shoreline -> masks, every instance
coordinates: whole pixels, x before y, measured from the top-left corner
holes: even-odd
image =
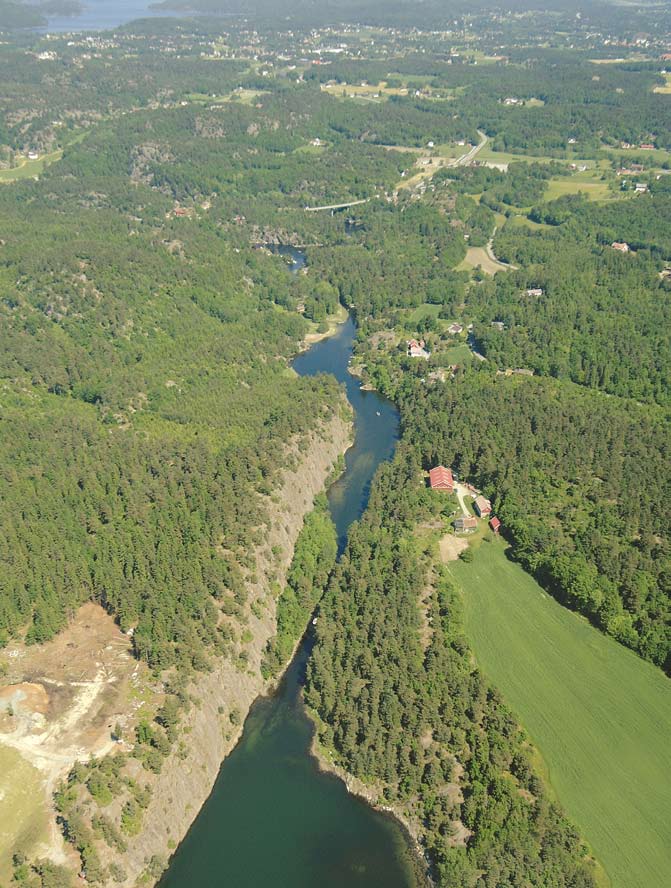
[[[306,715],[313,727],[313,732],[309,752],[319,771],[330,775],[342,782],[348,793],[360,799],[375,811],[393,819],[403,835],[408,850],[412,855],[412,862],[417,869],[414,874],[426,888],[432,888],[435,884],[430,875],[430,863],[421,842],[422,831],[419,822],[413,820],[397,807],[381,802],[378,791],[372,785],[368,785],[334,762],[327,751],[321,744],[318,737],[318,717],[305,703],[301,692],[302,704]]]

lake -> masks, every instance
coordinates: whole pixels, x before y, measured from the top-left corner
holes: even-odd
[[[171,14],[163,10],[158,11],[150,9],[150,4],[155,0],[117,0],[113,3],[108,0],[83,0],[83,7],[80,12],[72,16],[49,15],[47,25],[34,30],[44,33],[105,30],[118,27],[135,19],[151,16],[165,16]]]

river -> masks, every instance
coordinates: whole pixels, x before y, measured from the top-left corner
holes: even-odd
[[[261,698],[252,706],[239,744],[224,762],[211,795],[172,860],[159,888],[263,888],[413,888],[419,883],[417,858],[408,838],[396,821],[349,794],[341,781],[319,770],[309,751],[313,730],[302,703],[301,690],[312,641],[309,630],[274,696]],[[343,383],[354,411],[355,441],[345,457],[345,471],[328,492],[331,513],[337,528],[340,552],[345,546],[348,526],[361,515],[367,504],[371,479],[380,463],[393,455],[398,435],[398,415],[394,405],[374,392],[361,391],[360,383],[347,372],[356,328],[350,318],[331,338],[323,340],[295,359],[294,368],[301,376],[329,372]],[[304,265],[304,256],[295,249],[279,248],[275,250],[289,256],[294,272]]]

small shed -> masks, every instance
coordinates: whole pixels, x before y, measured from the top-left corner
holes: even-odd
[[[429,470],[429,481],[431,489],[451,492],[454,488],[454,482],[452,473],[450,469],[440,465]]]
[[[477,527],[477,519],[472,516],[462,516],[455,519],[454,523],[455,533],[471,533],[475,531]]]
[[[479,517],[485,517],[491,515],[492,507],[490,502],[484,496],[480,495],[475,498],[473,505],[475,510]]]
[[[492,516],[489,522],[490,529],[496,534],[498,534],[500,530],[501,524],[500,520],[496,516]]]

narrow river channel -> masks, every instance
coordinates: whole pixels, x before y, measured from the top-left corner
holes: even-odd
[[[302,704],[301,690],[312,641],[308,631],[276,694],[257,700],[250,712],[239,744],[223,764],[212,793],[174,857],[160,888],[357,888],[413,888],[418,884],[416,855],[398,823],[349,794],[340,780],[320,772],[309,751],[313,729]],[[346,470],[328,492],[331,513],[337,528],[340,552],[345,546],[348,526],[360,517],[367,504],[371,479],[380,463],[393,455],[398,435],[398,415],[394,405],[373,392],[361,391],[359,382],[347,372],[356,328],[350,318],[332,338],[321,341],[295,359],[294,368],[301,376],[329,372],[344,384],[355,416],[355,445],[346,453]],[[294,272],[305,263],[298,250],[283,248],[293,261]]]

